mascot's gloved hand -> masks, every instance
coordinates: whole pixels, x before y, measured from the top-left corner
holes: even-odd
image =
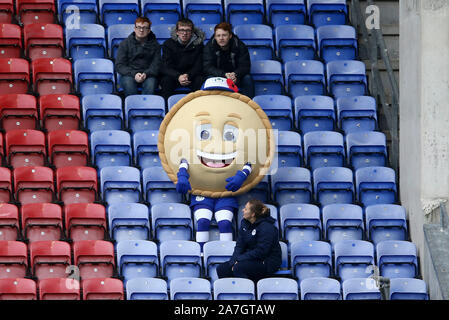
[[[234,192],[238,190],[242,185],[244,181],[245,181],[247,177],[242,171],[238,171],[235,176],[227,178],[226,181],[228,183],[225,188],[230,191]]]
[[[178,193],[185,194],[190,190],[191,190],[191,186],[189,182],[189,174],[187,170],[188,169],[188,165],[186,161],[182,160],[179,168],[178,175],[177,173],[178,180],[176,184],[176,189]]]

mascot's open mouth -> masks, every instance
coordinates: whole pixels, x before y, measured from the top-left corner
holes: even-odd
[[[226,154],[215,154],[207,153],[197,150],[197,155],[201,161],[202,164],[208,167],[213,168],[221,168],[229,166],[234,160],[236,156],[237,152]]]

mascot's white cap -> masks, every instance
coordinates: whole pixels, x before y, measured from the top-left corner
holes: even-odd
[[[221,90],[234,92],[238,92],[238,89],[232,80],[221,77],[214,77],[206,80],[203,85],[201,89],[202,90]]]

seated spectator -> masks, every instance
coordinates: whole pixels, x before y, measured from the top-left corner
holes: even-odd
[[[129,35],[127,39],[123,40],[120,44],[117,53],[115,64],[116,71],[120,74],[120,86],[123,88],[125,96],[138,94],[138,86],[142,86],[142,94],[149,95],[154,93],[157,86],[157,79],[161,66],[161,61],[160,46],[154,34],[151,30],[151,21],[145,17],[138,17],[135,22],[134,32]]]
[[[179,87],[184,87],[189,88],[193,91],[199,90],[204,80],[202,73],[202,60],[203,42],[205,38],[205,33],[200,29],[194,26],[193,22],[188,19],[182,19],[177,22],[176,27],[171,34],[171,38],[166,40],[162,46],[162,77],[161,81],[162,95],[166,99],[174,94],[175,89]]]
[[[203,58],[203,72],[206,77],[224,77],[232,80],[239,89],[239,92],[251,98],[254,96],[254,85],[250,73],[251,63],[248,48],[236,35],[232,33],[231,24],[224,22],[216,25],[214,29],[214,36],[207,44],[204,49]]]

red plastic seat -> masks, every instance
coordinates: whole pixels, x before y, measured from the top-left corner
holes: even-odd
[[[48,167],[21,167],[14,169],[13,174],[15,195],[15,199],[23,205],[29,203],[49,203],[53,202],[55,189],[54,188],[54,177],[53,170]]]
[[[19,19],[22,24],[25,25],[33,23],[54,23],[55,19],[55,7],[54,0],[16,0],[16,12]]]
[[[63,238],[63,225],[62,208],[58,204],[52,203],[28,203],[21,206],[22,229],[23,237],[30,242],[41,241],[55,241]]]
[[[123,300],[124,298],[123,282],[121,280],[113,278],[97,278],[95,279],[87,279],[82,281],[83,300]]]
[[[85,240],[83,241],[77,241],[73,243],[73,249],[74,263],[79,269],[81,279],[104,278],[108,278],[113,276],[115,268],[113,243],[102,240]]]
[[[0,167],[0,203],[4,203],[13,201],[12,182],[12,177],[10,169],[4,167]]]
[[[14,241],[20,239],[20,232],[19,211],[16,205],[8,203],[0,203],[0,241]]]
[[[14,5],[13,0],[0,0],[0,23],[11,23],[14,12]]]
[[[27,93],[29,88],[30,82],[30,66],[28,61],[24,59],[20,58],[0,58],[0,94],[21,93]]]
[[[0,241],[0,279],[11,278],[22,278],[27,276],[28,262],[27,250],[27,246],[25,243],[17,241]]]
[[[63,36],[63,30],[61,26],[56,24],[52,24],[32,23],[24,26],[24,43],[26,56],[32,60],[43,58],[58,58],[63,56],[64,45]]]
[[[56,188],[59,200],[63,202],[66,205],[73,203],[91,203],[97,201],[97,172],[94,168],[90,167],[76,166],[78,167],[68,167],[58,168],[56,171]]]
[[[47,137],[49,155],[52,163],[56,168],[60,168],[70,166],[88,166],[89,150],[88,135],[84,131],[74,130],[57,130],[49,133]]]
[[[80,121],[81,117],[80,112],[80,102],[78,97],[74,95],[61,95],[51,94],[43,96],[39,97],[40,114],[40,118],[42,122],[42,127],[48,131],[64,129],[69,130],[76,130],[80,128]]]
[[[41,131],[29,129],[23,130],[14,130],[8,131],[5,135],[5,145],[7,161],[9,165],[15,168],[26,166],[44,166],[46,159],[46,146],[44,133]]]
[[[37,102],[35,96],[28,94],[2,94],[0,97],[0,119],[2,127],[6,132],[11,130],[20,129],[37,129],[39,124]]]
[[[30,254],[30,265],[32,269],[32,274],[39,280],[51,278],[67,278],[69,274],[67,271],[67,267],[71,264],[71,249],[69,243],[62,241],[39,241],[31,243],[29,246]]]
[[[69,94],[72,90],[72,65],[69,60],[62,58],[41,58],[32,61],[32,70],[34,91],[40,95],[55,94]]]
[[[0,131],[0,165],[3,165],[5,161],[4,148],[3,139],[3,135]],[[0,202],[2,202],[1,199]]]
[[[104,205],[93,203],[74,203],[65,206],[64,210],[65,216],[65,224],[68,238],[72,239],[72,241],[95,240],[104,240],[107,233],[106,211]]]
[[[37,300],[37,290],[35,281],[30,279],[20,278],[15,278],[11,279],[0,279],[0,300]]]
[[[22,35],[20,26],[15,24],[7,23],[0,23],[0,58],[20,58],[22,50]]]
[[[39,300],[80,300],[80,285],[79,281],[75,279],[61,278],[49,278],[38,281],[39,293]]]

